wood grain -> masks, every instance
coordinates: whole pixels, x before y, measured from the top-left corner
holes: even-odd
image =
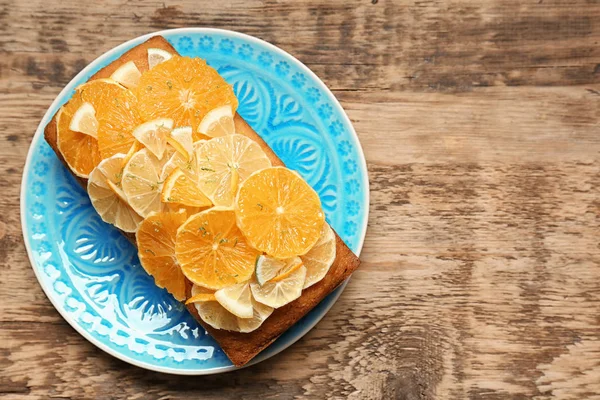
[[[385,1],[224,1],[199,3],[191,0],[151,2],[113,0],[89,3],[67,0],[56,3],[38,1],[0,0],[0,187],[0,398],[207,399],[303,398],[400,399],[600,398],[600,45],[600,5],[591,1]],[[31,137],[49,104],[71,77],[98,55],[128,39],[151,31],[184,26],[209,26],[236,30],[266,39],[292,53],[318,74],[333,90],[354,123],[367,157],[371,186],[371,213],[361,266],[332,310],[307,336],[281,354],[254,367],[218,376],[191,378],[169,376],[138,369],[106,355],[77,334],[52,307],[36,281],[26,256],[19,223],[19,190],[22,168]]]

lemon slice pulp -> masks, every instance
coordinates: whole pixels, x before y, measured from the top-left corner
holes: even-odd
[[[239,318],[230,312],[217,301],[202,301],[194,302],[194,305],[201,319],[210,326],[216,329],[220,329],[237,332],[248,333],[258,329],[262,324],[273,312],[273,308],[260,303],[252,299],[253,313],[252,318]],[[208,289],[194,285],[192,288],[192,296],[203,294],[211,294],[212,292]]]
[[[169,60],[172,56],[172,54],[162,49],[154,48],[148,48],[148,65],[150,70],[157,65],[165,61]]]
[[[133,210],[123,198],[122,190],[119,187],[123,173],[123,160],[125,156],[122,154],[117,154],[100,162],[98,166],[90,173],[87,188],[92,204],[102,219],[106,222],[114,225],[118,228],[125,232],[135,232],[143,218]]]
[[[306,275],[306,268],[302,265],[297,267],[297,263],[294,269],[280,279],[275,278],[260,285],[257,281],[250,284],[252,293],[256,301],[274,308],[279,308],[299,298],[302,292]]]
[[[168,143],[173,146],[176,150],[182,154],[186,160],[189,160],[192,156],[194,146],[193,145],[192,131],[191,127],[180,127],[172,130],[169,137],[167,139]]]
[[[133,131],[133,136],[158,158],[160,160],[162,159],[167,147],[167,138],[173,127],[173,120],[164,118],[159,118],[142,124]]]
[[[145,217],[152,212],[164,211],[165,206],[161,201],[161,194],[164,181],[164,175],[163,170],[166,163],[167,159],[160,160],[146,148],[144,148],[133,155],[123,169],[123,177],[121,185],[126,196],[130,206],[139,214]]]
[[[95,115],[95,110],[92,104],[88,102],[84,102],[77,110],[73,116],[69,125],[70,130],[83,133],[97,139],[98,126],[98,122]]]
[[[336,257],[336,238],[332,228],[326,223],[324,223],[320,238],[314,246],[305,255],[301,256],[302,261],[307,270],[306,281],[305,279],[304,288],[308,288],[321,280],[325,277],[332,265]]]
[[[129,89],[133,88],[137,86],[142,75],[141,73],[133,61],[129,61],[121,66],[116,70],[113,73],[110,78],[124,86]]]
[[[231,313],[240,318],[252,318],[253,314],[252,296],[249,283],[247,282],[237,284],[223,288],[215,292],[215,298],[221,305]]]
[[[198,127],[198,132],[211,137],[217,137],[229,135],[235,133],[235,128],[233,116],[233,111],[230,105],[224,105],[208,112]]]
[[[239,184],[254,172],[271,166],[271,162],[259,145],[245,136],[236,134],[211,139],[207,141],[196,150],[195,164],[193,169],[200,189],[215,205],[232,206]]]

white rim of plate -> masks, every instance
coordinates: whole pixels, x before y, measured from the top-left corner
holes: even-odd
[[[105,59],[123,51],[133,44],[142,42],[154,36],[161,35],[193,33],[194,34],[209,33],[228,35],[264,46],[275,52],[290,58],[300,70],[314,78],[318,86],[329,99],[341,112],[350,127],[350,132],[356,142],[358,149],[360,167],[367,178],[364,192],[365,216],[366,222],[363,227],[356,256],[360,256],[367,230],[370,199],[368,173],[365,156],[357,134],[348,116],[335,96],[319,77],[300,61],[284,50],[259,38],[235,31],[213,28],[178,28],[158,31],[146,34],[127,41],[115,47],[96,58],[77,74],[59,93],[48,109],[37,128],[29,148],[25,163],[21,182],[20,203],[21,223],[24,241],[30,263],[38,281],[48,299],[59,313],[78,333],[95,346],[112,356],[125,362],[141,368],[158,372],[179,375],[209,375],[242,369],[256,364],[278,354],[292,345],[309,332],[329,311],[338,299],[348,282],[349,278],[337,289],[333,299],[321,315],[305,327],[287,342],[267,354],[269,348],[264,350],[246,365],[242,367],[233,366],[210,368],[199,370],[183,370],[166,367],[162,367],[129,358],[115,351],[93,337],[78,324],[58,306],[40,276],[34,260],[29,239],[25,234],[28,230],[25,215],[25,207],[26,189],[28,185],[27,177],[33,155],[33,145],[39,141],[44,128],[51,118],[50,112],[68,92],[72,82],[77,80],[89,72]],[[277,341],[270,346],[275,346]]]

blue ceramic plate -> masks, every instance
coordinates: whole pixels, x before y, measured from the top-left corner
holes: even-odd
[[[157,287],[141,267],[134,247],[115,229],[101,221],[85,193],[62,165],[43,138],[43,129],[55,113],[71,96],[78,85],[126,51],[157,34],[163,35],[183,55],[204,58],[232,85],[239,100],[239,113],[261,135],[288,167],[299,172],[319,194],[329,222],[354,252],[360,253],[367,225],[368,205],[368,180],[365,160],[357,137],[350,122],[337,100],[318,77],[291,55],[259,39],[229,31],[211,29],[192,28],[165,31],[137,38],[117,47],[98,58],[77,75],[56,98],[41,122],[32,141],[24,171],[21,194],[22,229],[31,264],[44,291],[55,307],[70,324],[89,341],[110,354],[132,364],[152,370],[178,374],[211,374],[235,369],[217,344],[167,292]],[[277,354],[299,339],[321,319],[341,294],[341,286],[255,359],[255,363]]]

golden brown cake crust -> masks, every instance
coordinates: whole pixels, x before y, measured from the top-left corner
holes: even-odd
[[[236,366],[242,366],[248,362],[300,319],[352,274],[360,264],[360,260],[347,246],[336,233],[336,258],[329,272],[321,281],[303,291],[301,297],[285,306],[275,310],[258,329],[250,333],[241,333],[215,329],[202,322],[194,306],[190,304],[187,308],[195,318],[219,344],[230,359]],[[148,70],[147,53],[147,48],[159,48],[176,54],[176,51],[167,40],[160,36],[155,36],[125,53],[119,58],[93,75],[89,80],[107,78],[120,66],[132,60],[142,72]],[[273,165],[285,165],[262,139],[237,113],[235,119],[236,132],[244,135],[256,141],[262,148],[270,159]],[[58,148],[56,113],[43,131],[45,138],[63,164],[68,167]],[[122,232],[127,237],[135,246],[135,234]],[[76,177],[85,190],[87,190],[87,179]],[[188,296],[190,295],[192,283],[188,282],[187,287]]]

